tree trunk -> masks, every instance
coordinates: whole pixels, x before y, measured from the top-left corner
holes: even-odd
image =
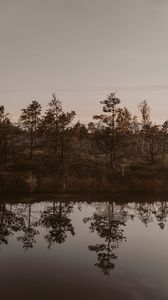
[[[150,143],[150,149],[151,161],[152,165],[154,162],[154,141],[152,136]]]
[[[62,135],[61,140],[61,163],[65,162],[64,161],[64,139]]]
[[[33,159],[33,132],[31,128],[30,137],[30,158],[32,162]]]
[[[167,153],[166,152],[166,137],[164,137],[163,144],[163,154]]]
[[[111,164],[112,166],[115,161],[116,157],[116,140],[115,125],[115,108],[113,108],[112,115],[112,139],[111,154]]]
[[[31,215],[31,204],[29,204],[28,213],[28,228],[30,231],[30,227]]]

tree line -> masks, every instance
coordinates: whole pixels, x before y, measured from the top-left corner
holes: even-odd
[[[121,107],[121,100],[117,97],[115,93],[110,93],[106,98],[100,102],[102,105],[102,113],[93,116],[93,120],[87,124],[81,124],[80,121],[75,121],[76,114],[75,110],[68,112],[63,111],[62,103],[57,96],[53,94],[46,111],[42,115],[42,107],[38,100],[32,101],[27,107],[22,109],[19,118],[17,122],[12,122],[9,113],[7,113],[3,105],[0,106],[0,158],[1,166],[22,161],[30,163],[38,159],[41,163],[46,160],[56,166],[67,163],[74,160],[85,161],[93,160],[98,161],[113,167],[120,161],[123,165],[130,161],[134,162],[139,160],[153,164],[166,156],[167,152],[168,124],[168,120],[165,120],[164,124],[155,124],[151,119],[151,108],[146,100],[139,103],[138,107],[141,117],[140,119],[129,111],[127,107]]]

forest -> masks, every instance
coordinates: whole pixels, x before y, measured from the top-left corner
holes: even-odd
[[[168,180],[168,148],[167,144],[168,140],[168,120],[165,120],[164,124],[157,124],[153,122],[151,115],[151,108],[146,100],[139,103],[138,107],[140,114],[140,118],[130,112],[127,107],[122,106],[121,100],[117,98],[116,93],[111,93],[101,102],[102,106],[102,110],[99,115],[93,115],[93,119],[87,124],[83,124],[76,120],[77,118],[75,110],[67,112],[63,111],[62,103],[54,93],[44,113],[42,107],[39,101],[33,101],[26,107],[21,110],[20,115],[17,122],[13,122],[9,114],[3,105],[0,106],[0,193],[44,193],[67,192],[107,192],[130,191],[138,191],[167,192]]]

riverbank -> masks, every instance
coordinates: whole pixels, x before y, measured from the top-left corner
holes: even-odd
[[[40,172],[36,170],[15,171],[1,172],[0,175],[0,193],[4,194],[8,193],[13,194],[44,194],[67,193],[101,193],[142,192],[168,192],[168,171],[158,166],[150,166],[146,165],[141,167],[133,167],[126,171],[124,175],[116,170],[104,167],[102,168],[97,166],[93,168],[89,166],[82,169],[81,166],[77,169],[61,170],[50,171],[44,172]]]

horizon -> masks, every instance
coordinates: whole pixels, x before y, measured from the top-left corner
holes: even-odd
[[[51,93],[47,100],[43,98],[43,101],[40,101],[40,99],[35,98],[26,102],[24,108],[23,106],[19,108],[13,113],[14,112],[10,110],[10,103],[7,105],[3,104],[5,103],[0,103],[1,106],[2,104],[5,108],[5,112],[9,113],[11,121],[13,122],[17,122],[21,114],[21,110],[26,107],[34,100],[38,101],[41,105],[42,107],[42,111],[41,115],[43,116],[46,110],[47,110],[48,104],[51,99],[53,94],[56,94],[57,98],[61,101],[63,108],[64,112],[74,110],[76,113],[75,119],[76,123],[78,121],[82,124],[86,125],[90,122],[93,121],[93,116],[97,114],[101,114],[103,112],[102,109],[102,104],[99,102],[104,99],[109,95],[111,90],[109,88],[109,92],[106,93],[106,96],[102,97],[102,99],[99,98],[99,100],[94,108],[94,112],[90,112],[90,116],[89,116],[85,118],[80,118],[80,113],[78,114],[77,112],[79,107],[78,105],[76,110],[76,108],[71,106],[71,105],[68,101],[67,104],[69,104],[69,108],[68,106],[62,97],[59,97],[58,93]],[[119,88],[116,87],[112,92],[115,91],[117,96],[121,101],[119,107],[127,107],[130,112],[132,116],[137,116],[140,123],[141,114],[138,107],[139,103],[143,101],[144,100],[146,100],[149,105],[151,110],[151,115],[150,113],[152,123],[155,124],[162,125],[168,118],[163,119],[163,114],[161,119],[154,119],[153,109],[152,105],[152,101],[148,101],[148,99],[144,98],[138,101],[139,102],[134,102],[133,108],[133,110],[131,106],[125,104],[128,103],[127,99],[125,99],[125,103],[121,98],[119,95]],[[141,91],[141,87],[125,87],[121,88],[120,86],[120,90],[124,92],[126,89],[137,90]],[[149,92],[151,87],[146,87],[146,91],[149,88]],[[64,93],[69,92],[67,93],[71,92],[69,91],[64,90]],[[89,91],[95,93],[97,91],[91,90]],[[88,91],[86,90],[83,92],[87,93]],[[165,118],[167,113],[165,111]],[[74,93],[74,90],[70,91]],[[87,110],[90,106],[88,105]],[[102,91],[101,94],[103,93]]]

